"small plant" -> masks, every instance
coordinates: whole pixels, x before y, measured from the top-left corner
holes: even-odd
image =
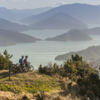
[[[22,98],[22,100],[29,100],[29,99],[25,94]]]
[[[45,97],[44,92],[39,92],[41,93],[37,94],[36,98],[38,99],[36,100],[44,100]]]

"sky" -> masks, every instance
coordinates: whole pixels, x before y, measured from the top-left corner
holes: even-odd
[[[0,0],[0,7],[4,7],[12,9],[12,8],[23,9],[34,8],[49,7],[53,7],[58,6],[63,4],[76,3],[82,3],[96,5],[100,5],[100,0]]]

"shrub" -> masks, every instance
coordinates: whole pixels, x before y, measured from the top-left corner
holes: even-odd
[[[97,97],[100,98],[100,81],[98,71],[90,66],[87,62],[83,61],[82,57],[80,57],[80,56],[76,54],[77,55],[72,55],[72,58],[66,61],[62,67],[57,66],[59,65],[54,64],[54,65],[50,67],[46,66],[44,67],[40,67],[39,72],[45,74],[50,75],[57,74],[63,77],[68,77],[73,83],[73,81],[77,83],[77,87],[79,88],[79,91],[76,91],[78,95],[79,94],[83,96],[86,96],[90,98],[90,100],[92,100],[91,98]],[[69,90],[72,88],[72,85],[69,84],[68,86]]]
[[[7,51],[6,49],[3,54],[4,55],[0,54],[0,70],[6,69],[10,68],[9,67],[12,63],[10,60],[12,56],[13,55],[10,55]]]
[[[29,100],[29,99],[25,94],[22,98],[22,100]]]
[[[49,75],[53,75],[59,72],[59,68],[57,64],[55,63],[54,65],[50,64],[48,64],[48,66],[41,67],[43,66],[41,65],[40,65],[38,70],[39,70],[40,73]]]

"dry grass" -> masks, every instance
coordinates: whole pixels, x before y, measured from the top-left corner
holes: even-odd
[[[27,92],[27,94],[23,93],[19,94],[15,94],[11,92],[2,92],[1,90],[0,95],[0,100],[22,100],[23,96],[27,96],[29,99],[30,100],[35,100],[35,99],[32,94],[28,94]]]
[[[7,98],[11,98],[11,100],[17,100],[17,96],[21,98],[23,95],[21,94],[28,94],[28,95],[30,94],[35,95],[41,92],[51,92],[55,90],[60,89],[60,86],[57,79],[54,78],[47,75],[42,75],[40,74],[36,71],[26,73],[22,73],[14,75],[11,76],[11,80],[9,82],[8,78],[9,79],[8,75],[8,71],[4,70],[2,71],[0,71],[0,92],[1,90],[0,96],[0,100]]]
[[[27,94],[23,93],[19,94],[15,94],[11,92],[0,92],[0,100],[22,100],[23,96],[27,96],[29,100],[39,100],[35,97],[37,96],[33,96],[32,94]],[[64,97],[65,96],[60,96],[59,93],[59,91],[54,91],[56,92],[49,93],[45,93],[44,96],[43,100],[82,100],[76,97],[74,98],[73,99],[70,93],[69,95]]]
[[[71,92],[69,92],[68,87],[68,85],[71,81],[67,78],[63,78],[59,76],[55,75],[56,76],[51,76],[40,74],[36,71],[26,73],[22,73],[14,75],[11,76],[11,81],[7,80],[9,79],[8,76],[8,71],[5,70],[1,71],[0,72],[0,100],[24,100],[22,99],[24,95],[30,99],[28,100],[82,100],[74,95],[76,95],[74,90]],[[73,82],[72,83],[73,86],[77,84]],[[68,95],[63,95],[66,94]],[[40,99],[41,98],[43,99]]]

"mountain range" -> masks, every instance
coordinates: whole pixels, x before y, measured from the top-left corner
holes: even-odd
[[[23,10],[14,9],[0,8],[0,18],[2,18],[9,21],[17,22],[25,24],[26,24],[30,25],[27,27],[30,29],[84,29],[88,27],[88,25],[100,24],[100,19],[99,21],[100,15],[100,6],[95,5],[81,4],[66,4],[68,5],[63,5],[58,7],[52,8],[45,8],[29,9],[21,9]]]
[[[87,28],[87,25],[82,21],[66,13],[66,10],[65,12],[63,11],[56,10],[59,8],[57,7],[58,8],[54,8],[46,12],[36,15],[31,16],[28,18],[23,19],[23,22],[27,22],[25,23],[30,24],[30,28],[31,27],[34,29],[67,29],[65,28],[71,29],[76,28],[78,29],[83,28],[81,29]]]
[[[57,29],[62,28],[60,29],[71,28],[69,29],[76,28],[83,28],[81,29],[87,28],[87,24],[89,25],[96,24],[100,24],[100,19],[99,21],[100,15],[100,7],[99,5],[95,5],[81,4],[75,3],[77,4],[71,4],[63,5],[58,7],[52,8],[45,8],[29,9],[12,9],[2,8],[1,6],[0,11],[0,18],[7,19],[5,20],[16,22],[27,24],[29,24],[29,29]]]
[[[6,34],[8,29],[8,33],[18,33],[19,37],[20,36],[22,31],[36,29],[67,29],[65,30],[69,29],[70,31],[63,34],[62,35],[51,38],[47,38],[46,40],[53,41],[78,41],[91,40],[91,37],[88,35],[99,35],[100,33],[100,27],[92,28],[93,29],[88,29],[88,25],[86,24],[99,24],[100,22],[99,20],[100,16],[100,6],[95,5],[79,4],[66,4],[68,5],[63,5],[58,7],[52,8],[47,8],[29,9],[22,9],[24,10],[18,9],[14,9],[0,8],[0,30],[7,31],[5,32]],[[22,21],[19,23],[23,23],[24,24],[20,24],[17,22]]]
[[[68,5],[63,5],[49,10],[43,13],[37,15],[33,15],[24,19],[23,18],[23,22],[24,22],[31,25],[30,26],[30,27],[38,29],[46,29],[51,28],[56,29],[58,28],[59,30],[59,27],[64,28],[69,28],[70,26],[71,30],[73,28],[83,28],[83,29],[87,27],[87,25],[89,25],[100,24],[100,19],[99,21],[100,15],[100,6],[98,5],[99,6],[95,5],[81,4],[66,4]]]
[[[44,16],[47,18],[44,19],[43,17],[43,20],[41,16],[38,20],[38,17],[37,17],[32,20],[36,20],[33,22],[37,21],[34,25],[34,23],[30,25],[31,28],[36,29],[80,29],[87,28],[86,24],[79,20],[67,14],[62,13],[58,12],[59,13],[55,13],[51,15],[48,17]]]
[[[55,11],[62,12],[66,13],[82,21],[87,24],[100,24],[100,19],[99,21],[100,15],[100,5],[93,5],[85,4],[81,4],[75,3],[77,4],[73,4],[63,5],[59,7],[55,8]]]
[[[20,20],[27,17],[38,14],[42,13],[51,9],[50,7],[41,8],[31,9],[10,9],[2,7],[0,7],[0,18],[2,18],[10,21],[19,22],[20,24]]]

